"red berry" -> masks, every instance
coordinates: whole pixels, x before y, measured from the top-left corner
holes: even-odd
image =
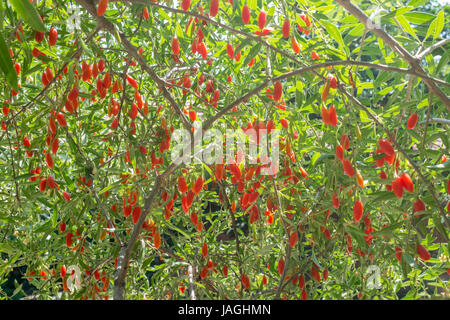
[[[392,183],[392,189],[396,197],[400,198],[402,197],[404,192],[403,187],[403,186],[402,182],[400,178],[396,178]]]
[[[355,173],[354,169],[349,159],[345,158],[344,159],[342,162],[343,167],[345,174],[349,176],[349,177],[353,177]]]
[[[60,126],[65,127],[67,126],[67,124],[64,114],[60,113],[57,113],[56,118]]]
[[[246,3],[243,7],[242,12],[242,20],[244,24],[248,24],[250,20],[250,12],[249,8]]]
[[[430,253],[428,251],[423,245],[419,244],[418,243],[416,249],[418,254],[421,259],[426,261],[430,259],[431,257]]]
[[[234,54],[234,50],[231,44],[228,43],[226,48],[227,52],[228,55],[230,59],[233,59]]]
[[[149,18],[149,12],[147,7],[146,6],[143,10],[143,18],[146,20],[150,19]]]
[[[57,30],[53,27],[52,27],[49,32],[49,41],[48,39],[49,46],[53,46],[55,45],[57,40],[58,34]]]
[[[298,240],[298,234],[297,232],[293,232],[290,237],[289,242],[291,247],[294,247],[296,244]]]
[[[208,251],[208,247],[206,243],[207,242],[203,243],[202,248],[202,255],[205,259],[206,258]]]
[[[191,2],[191,0],[183,0],[181,6],[184,11],[185,11],[189,10]]]
[[[404,173],[400,176],[401,182],[402,184],[405,189],[410,193],[412,193],[414,190],[414,185],[412,180],[408,173]]]
[[[410,129],[414,129],[414,128],[416,125],[418,121],[418,115],[416,113],[412,113],[414,114],[411,114],[407,122],[407,128]]]
[[[174,37],[172,40],[172,53],[176,56],[178,56],[180,51],[179,42],[178,38]]]
[[[356,200],[358,201],[355,201],[353,209],[353,215],[355,222],[359,222],[361,219],[363,215],[363,205],[361,201],[360,200]]]
[[[97,8],[97,15],[99,16],[103,16],[106,11],[108,4],[108,0],[100,0],[100,1]]]
[[[341,145],[337,145],[336,148],[336,157],[341,161],[343,161],[344,153],[343,147]]]
[[[211,0],[210,3],[210,16],[215,17],[217,15],[219,8],[219,0]]]
[[[279,101],[282,95],[282,87],[281,82],[277,81],[274,84],[274,99],[275,101]]]
[[[280,259],[278,263],[278,271],[281,276],[283,272],[285,267],[285,263],[284,259]]]
[[[425,211],[426,209],[424,202],[420,199],[418,199],[414,204],[414,212],[416,212]]]
[[[73,242],[73,234],[74,233],[71,232],[67,233],[66,238],[66,244],[69,249],[72,246]]]
[[[288,18],[286,18],[283,24],[282,29],[282,33],[284,38],[288,38],[290,34],[290,22]]]
[[[398,261],[401,262],[402,254],[402,249],[400,247],[396,247],[395,250],[395,256]]]
[[[380,139],[379,142],[380,150],[384,153],[389,156],[391,156],[395,155],[395,152],[393,148],[391,143],[388,140],[384,139]]]
[[[335,193],[333,193],[332,198],[332,200],[333,208],[338,209],[340,205],[339,199]]]
[[[63,196],[65,200],[69,202],[71,199],[69,193],[68,193],[64,191],[62,195]]]
[[[262,10],[261,10],[258,17],[258,27],[262,30],[264,27],[266,23],[266,12]]]

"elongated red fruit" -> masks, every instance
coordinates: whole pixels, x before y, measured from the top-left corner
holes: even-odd
[[[417,199],[419,200],[415,201],[414,206],[414,212],[418,212],[427,210],[426,209],[425,204],[421,199]]]
[[[332,198],[332,202],[333,208],[338,209],[340,205],[340,203],[339,199],[335,193],[333,193]]]
[[[355,173],[354,169],[349,159],[345,158],[344,159],[342,162],[343,167],[345,174],[349,176],[349,177],[353,177]]]
[[[250,286],[250,282],[248,276],[246,274],[242,274],[241,279],[242,284],[244,288],[248,290]]]
[[[431,257],[430,253],[428,251],[423,245],[419,244],[418,243],[416,249],[418,254],[421,259],[426,261],[430,259]]]
[[[48,153],[47,151],[46,156],[46,162],[49,168],[52,169],[53,169],[53,160],[49,151]]]
[[[384,139],[380,139],[379,141],[379,145],[382,152],[389,156],[393,156],[395,153],[394,149],[393,149],[392,145],[388,140]]]
[[[191,2],[191,0],[183,0],[181,6],[184,11],[185,11],[189,10]]]
[[[336,127],[338,121],[337,118],[337,114],[334,105],[331,105],[328,111],[329,118],[330,122],[329,124],[334,127]]]
[[[266,12],[262,10],[261,10],[258,17],[258,27],[262,30],[264,27],[266,23]]]
[[[57,30],[53,27],[52,27],[49,32],[49,41],[48,39],[49,46],[53,46],[55,45],[57,40],[58,34]]]
[[[133,224],[136,224],[139,219],[139,218],[141,214],[141,207],[139,206],[135,206],[137,207],[134,207],[132,214],[132,220]]]
[[[68,125],[67,124],[64,114],[60,113],[59,112],[56,116],[56,118],[60,126],[64,127]]]
[[[288,120],[285,119],[285,118],[281,118],[283,119],[280,119],[280,122],[283,127],[283,128],[288,129],[289,125]]]
[[[210,16],[215,17],[217,15],[219,8],[219,0],[211,0],[210,5]]]
[[[345,150],[348,150],[350,146],[349,137],[345,134],[344,133],[341,137],[341,144]]]
[[[402,182],[400,178],[396,178],[392,183],[392,189],[397,198],[402,198],[404,193],[403,186]]]
[[[172,44],[171,49],[172,47],[172,53],[176,56],[178,56],[180,51],[179,42],[178,38],[174,37],[172,40]]]
[[[28,137],[25,136],[23,139],[23,145],[28,148],[32,145],[31,144],[28,138]]]
[[[249,8],[246,3],[243,7],[242,11],[242,15],[241,15],[243,23],[246,24],[248,24],[250,20],[250,12]]]
[[[108,4],[108,0],[100,0],[100,1],[97,8],[97,15],[99,16],[103,16],[106,11]]]
[[[74,233],[71,232],[67,233],[66,238],[66,244],[69,249],[72,246],[73,242],[73,234]]]
[[[40,192],[44,192],[46,188],[47,184],[47,180],[48,179],[44,178],[40,180],[39,187]]]
[[[203,177],[199,177],[196,181],[194,185],[193,191],[195,195],[199,194],[202,188],[203,188],[203,184],[204,182],[202,178]]]
[[[276,81],[274,84],[274,99],[275,101],[279,101],[282,95],[282,85],[280,81]]]
[[[208,247],[206,243],[207,242],[203,243],[202,248],[202,256],[205,258],[207,255],[208,251]]]
[[[156,231],[154,235],[154,245],[156,249],[159,249],[161,245],[161,236],[159,231]]]
[[[178,188],[181,193],[184,193],[188,191],[188,187],[185,180],[184,176],[180,176],[178,179]]]
[[[147,7],[146,6],[143,10],[143,17],[145,20],[149,20],[149,12]]]
[[[227,49],[227,53],[230,59],[233,59],[234,54],[234,50],[231,44],[228,43],[226,49]]]
[[[344,153],[343,147],[341,145],[337,145],[336,148],[336,157],[341,161],[343,161]]]
[[[404,173],[400,176],[401,182],[402,184],[405,189],[410,193],[412,193],[414,190],[414,185],[412,180],[408,173]]]
[[[300,51],[300,47],[294,35],[291,38],[291,45],[293,50],[297,55]]]
[[[395,250],[395,256],[398,261],[401,262],[402,257],[402,253],[403,253],[401,248],[400,247],[396,247]]]
[[[447,189],[446,187],[447,191],[447,192],[450,196],[450,178],[447,183]]]
[[[136,80],[129,76],[127,76],[127,80],[128,82],[133,88],[138,89],[138,85],[136,81]]]
[[[355,201],[353,209],[353,214],[355,222],[359,222],[361,219],[363,215],[363,205],[361,201],[360,200],[356,200],[358,201]]]
[[[283,272],[285,267],[285,263],[284,259],[280,259],[278,263],[278,271],[281,276]]]
[[[286,18],[283,24],[282,29],[282,33],[284,38],[288,38],[290,34],[290,22],[288,18]]]
[[[69,202],[71,199],[70,194],[64,191],[62,194],[63,198],[67,201]]]
[[[101,72],[103,72],[105,68],[105,61],[104,59],[100,59],[98,62],[98,70]]]
[[[407,128],[410,129],[414,129],[414,128],[416,125],[418,121],[418,115],[416,113],[412,113],[414,114],[411,114],[407,122]]]
[[[289,242],[291,247],[294,247],[296,244],[298,240],[298,234],[297,232],[293,232],[290,237]]]
[[[322,119],[324,124],[330,124],[330,118],[329,111],[323,104],[321,108],[321,113]]]
[[[224,164],[216,164],[215,167],[215,177],[217,181],[221,181],[223,177]]]

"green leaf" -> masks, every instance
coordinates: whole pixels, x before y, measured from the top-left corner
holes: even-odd
[[[434,34],[436,28],[437,20],[436,18],[435,20],[433,20],[428,29],[426,35],[424,39],[424,41],[432,34]]]
[[[420,12],[415,12],[408,12],[402,15],[410,22],[416,24],[422,24],[426,23],[434,18],[434,15],[426,13]]]
[[[5,41],[2,35],[0,33],[0,67],[2,71],[6,77],[10,85],[16,90],[18,90],[18,80],[16,72],[13,65],[13,62],[9,54],[9,50],[8,49]]]
[[[4,252],[5,253],[10,254],[14,253],[15,249],[10,245],[6,243],[0,243],[0,252]]]
[[[442,9],[438,14],[436,20],[436,25],[434,33],[434,39],[438,38],[439,36],[439,35],[443,29],[444,25],[444,12]]]
[[[250,10],[257,10],[257,0],[248,0],[247,3],[248,6]]]
[[[411,26],[407,20],[403,15],[400,15],[396,17],[397,20],[404,30],[411,35],[416,39],[419,40],[414,30]]]
[[[46,32],[45,27],[37,10],[33,4],[28,0],[9,0],[10,4],[20,17],[34,29],[41,32]]]
[[[237,56],[235,55],[237,54],[241,51],[242,51],[243,48],[248,45],[253,41],[251,38],[247,38],[241,42],[235,50],[234,53],[233,57]]]
[[[348,50],[347,46],[344,45],[344,42],[342,36],[337,27],[333,24],[327,21],[322,20],[321,22],[325,27],[332,38],[338,43],[340,48],[345,50],[348,56]]]
[[[251,59],[253,58],[260,52],[262,45],[263,44],[259,43],[257,45],[251,48],[249,52],[246,56],[244,60],[243,65],[246,66],[250,63]]]

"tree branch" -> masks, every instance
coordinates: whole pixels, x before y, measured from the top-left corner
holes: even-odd
[[[395,51],[412,67],[414,71],[424,74],[426,74],[420,63],[420,60],[413,56],[403,47],[390,35],[383,30],[378,28],[369,28],[370,25],[375,25],[365,13],[358,7],[352,3],[348,0],[335,0],[343,7],[354,16],[376,35],[380,38],[389,46]],[[443,103],[450,112],[450,101],[446,94],[432,81],[428,79],[424,78],[423,80],[428,87],[431,92],[437,96]]]

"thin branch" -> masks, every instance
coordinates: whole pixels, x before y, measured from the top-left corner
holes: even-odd
[[[450,125],[450,121],[449,119],[437,118],[430,118],[429,121],[422,121],[417,124],[421,125],[428,124],[437,123],[445,125]]]
[[[450,43],[450,38],[446,39],[444,39],[434,44],[427,48],[416,56],[417,59],[421,60],[421,59],[429,54],[436,49],[440,47],[444,46],[449,43]]]

